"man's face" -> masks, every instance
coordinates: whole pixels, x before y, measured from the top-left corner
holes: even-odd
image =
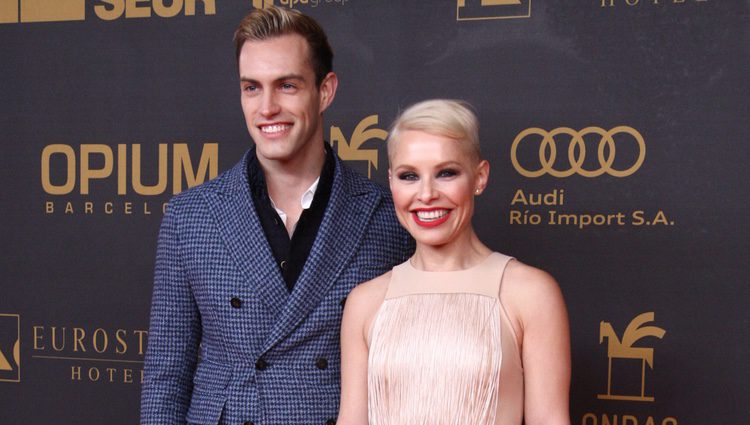
[[[296,34],[288,34],[260,41],[248,41],[244,43],[239,55],[239,69],[241,88],[241,104],[249,132],[256,144],[256,153],[260,161],[268,165],[270,161],[284,163],[312,158],[320,154],[323,145],[322,114],[334,98],[337,82],[335,74],[329,73],[318,88],[315,83],[315,74],[310,61],[309,46],[304,38]]]

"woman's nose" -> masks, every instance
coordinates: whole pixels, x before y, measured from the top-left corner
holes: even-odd
[[[434,181],[431,179],[423,179],[420,184],[419,192],[418,197],[419,200],[424,203],[428,203],[433,200],[437,197],[437,192],[434,186]]]

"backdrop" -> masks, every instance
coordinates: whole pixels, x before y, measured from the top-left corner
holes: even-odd
[[[750,3],[746,0],[417,0],[275,0],[276,5],[300,10],[317,18],[329,34],[341,83],[335,103],[326,115],[325,135],[343,160],[374,180],[386,183],[385,130],[400,110],[418,100],[436,97],[463,98],[474,104],[481,122],[482,150],[492,166],[490,186],[478,201],[475,225],[486,244],[550,272],[558,279],[569,307],[573,349],[572,423],[584,425],[746,425],[750,420],[749,372],[750,336],[747,205],[750,36]],[[232,35],[237,22],[252,8],[275,3],[271,0],[0,0],[0,120],[2,199],[0,212],[2,279],[0,290],[0,423],[136,424],[148,325],[156,236],[165,203],[176,192],[210,179],[237,162],[251,144],[241,113]]]

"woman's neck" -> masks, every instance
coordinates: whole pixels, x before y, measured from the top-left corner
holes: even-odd
[[[492,251],[485,245],[481,242],[472,229],[463,237],[455,240],[443,245],[430,245],[417,242],[416,250],[410,261],[415,268],[426,271],[446,271],[461,270],[469,268],[479,263],[487,257]]]

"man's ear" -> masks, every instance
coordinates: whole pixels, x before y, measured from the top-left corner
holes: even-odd
[[[329,72],[324,78],[321,82],[319,86],[320,110],[321,113],[327,109],[333,101],[335,96],[338,84],[338,80],[337,75],[333,72]]]

